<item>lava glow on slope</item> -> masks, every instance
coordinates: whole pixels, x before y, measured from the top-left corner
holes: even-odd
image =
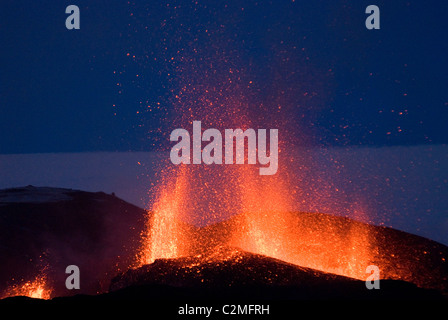
[[[234,170],[227,169],[220,173],[216,173],[214,180],[209,180],[212,176],[207,167],[203,173],[200,166],[181,166],[176,173],[171,172],[167,183],[163,184],[148,221],[147,242],[142,251],[141,264],[148,264],[159,258],[176,258],[201,254],[208,252],[213,257],[213,251],[220,246],[237,247],[246,251],[275,258],[304,267],[308,267],[323,271],[365,280],[366,276],[365,268],[372,263],[372,250],[374,240],[369,234],[369,229],[362,224],[354,224],[348,232],[326,226],[321,228],[322,217],[316,213],[314,221],[311,213],[307,222],[303,221],[291,211],[293,198],[287,181],[280,175],[260,178],[255,168],[243,165]],[[223,212],[227,206],[235,216],[226,218],[233,221],[228,236],[218,234],[223,231],[201,233],[189,232],[186,227],[190,223],[198,222],[198,215],[210,216],[216,220],[222,220]],[[220,194],[216,186],[225,187],[233,192]]]
[[[154,214],[148,222],[148,233],[144,236],[147,240],[146,244],[142,251],[139,255],[141,264],[146,264],[151,263],[158,258],[176,258],[185,254],[185,240],[181,228],[181,222],[179,218],[181,214],[184,203],[187,199],[185,197],[186,188],[188,188],[185,171],[185,169],[182,165],[177,175],[173,177],[169,184],[159,191],[158,199],[153,208]]]
[[[52,290],[48,286],[46,276],[42,275],[43,276],[38,276],[31,280],[22,283],[18,285],[14,285],[9,288],[3,298],[17,296],[24,296],[32,298],[40,299],[44,299],[46,300],[51,298]]]
[[[174,165],[169,163],[163,170],[148,219],[148,229],[144,237],[146,244],[139,255],[142,264],[150,263],[159,258],[172,258],[200,254],[204,251],[212,251],[215,245],[237,247],[246,251],[273,257],[301,266],[366,280],[365,268],[370,265],[373,240],[362,226],[354,225],[348,233],[320,227],[320,216],[308,220],[305,227],[292,211],[300,201],[311,200],[300,198],[307,193],[297,188],[297,181],[291,181],[293,176],[291,166],[291,157],[285,156],[291,139],[298,139],[288,129],[291,108],[279,108],[276,101],[272,106],[262,106],[250,102],[248,89],[244,84],[246,75],[234,68],[229,69],[228,62],[212,54],[209,58],[211,67],[210,71],[205,63],[198,64],[205,69],[197,71],[198,65],[188,61],[179,68],[179,91],[173,104],[179,118],[169,122],[177,128],[191,128],[193,121],[202,121],[205,127],[217,128],[221,133],[225,129],[278,129],[279,147],[278,172],[271,176],[259,176],[257,166],[245,164],[231,166],[211,164],[193,165]],[[231,234],[207,233],[188,232],[187,225],[204,226],[232,219]],[[244,145],[247,151],[247,140]],[[327,198],[323,193],[322,198]]]
[[[147,233],[143,235],[146,243],[139,255],[141,264],[148,264],[159,258],[174,258],[213,252],[215,246],[224,246],[237,247],[246,251],[279,259],[290,263],[323,271],[365,280],[365,268],[371,264],[374,240],[369,234],[369,229],[360,224],[355,224],[348,230],[336,230],[334,226],[321,227],[321,215],[310,216],[305,225],[292,211],[305,193],[297,191],[297,181],[291,181],[292,177],[291,158],[283,154],[287,142],[279,129],[279,146],[278,172],[271,176],[260,176],[257,166],[247,164],[247,150],[245,156],[245,164],[230,166],[213,164],[191,165],[174,165],[169,163],[163,169],[150,214],[148,216]],[[205,90],[204,95],[193,99],[197,106],[188,108],[189,114],[184,114],[180,121],[179,127],[190,128],[194,119],[198,119],[219,130],[229,128],[246,130],[255,127],[244,110],[248,110],[250,106],[238,102],[238,99],[213,99],[216,90]],[[202,226],[205,230],[207,225],[221,222],[232,219],[232,226],[222,233],[216,232],[191,232],[188,226]],[[357,216],[365,217],[365,213],[358,211]],[[197,96],[198,92],[193,92],[192,96]],[[225,96],[220,92],[219,97]]]

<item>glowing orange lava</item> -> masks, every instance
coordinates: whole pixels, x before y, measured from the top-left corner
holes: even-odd
[[[173,258],[189,255],[195,255],[212,250],[216,246],[238,247],[246,251],[276,258],[302,266],[366,280],[365,268],[371,264],[372,237],[362,224],[351,224],[350,230],[327,217],[319,214],[299,214],[293,211],[301,201],[311,201],[307,198],[298,199],[299,195],[306,198],[306,191],[298,192],[297,181],[289,181],[298,174],[291,174],[291,161],[283,160],[279,149],[278,173],[272,176],[259,176],[257,166],[245,164],[228,167],[224,165],[167,165],[174,170],[165,175],[153,205],[141,261],[146,264],[158,258]],[[278,129],[280,150],[286,146],[289,115],[285,113],[273,114],[269,108],[251,104],[245,95],[247,88],[239,85],[244,74],[227,69],[227,62],[217,57],[213,67],[221,72],[198,72],[196,64],[185,61],[179,80],[181,89],[174,104],[175,113],[180,115],[176,127],[189,128],[195,120],[202,121],[205,127],[217,128],[220,132],[227,128],[237,129],[258,128]],[[225,223],[214,228],[213,224]]]
[[[365,280],[365,268],[371,264],[372,258],[371,250],[374,240],[370,237],[369,230],[362,224],[352,224],[350,230],[339,229],[330,222],[322,220],[326,218],[317,214],[309,214],[306,221],[298,215],[293,213],[291,209],[296,201],[291,193],[292,188],[285,177],[280,175],[270,177],[256,178],[249,169],[241,169],[240,189],[243,205],[243,215],[242,224],[234,229],[230,244],[250,252],[266,255],[298,265],[346,276]]]
[[[170,175],[161,190],[153,208],[153,215],[149,222],[148,240],[144,250],[142,264],[152,262],[158,258],[176,258],[188,255],[201,254],[205,251],[214,250],[214,246],[224,246],[237,247],[249,252],[265,255],[298,265],[337,274],[365,280],[366,276],[365,268],[371,264],[374,240],[370,235],[369,230],[363,223],[338,224],[340,220],[316,213],[300,214],[293,212],[295,198],[287,174],[259,177],[257,167],[242,165],[235,170],[204,167],[181,166],[175,175]],[[218,220],[227,208],[231,214],[227,218],[234,216],[230,231],[222,229],[218,232],[231,232],[226,237],[215,232],[201,232],[207,227],[195,229],[186,222],[198,222],[198,215],[205,219]]]
[[[47,280],[45,276],[38,276],[33,280],[27,281],[20,285],[14,285],[6,291],[6,294],[4,294],[4,298],[6,297],[19,296],[24,296],[32,298],[41,299],[45,299],[47,300],[51,298],[52,291],[47,284]]]
[[[183,247],[184,243],[183,239],[181,222],[179,218],[180,217],[184,206],[188,199],[185,196],[185,189],[188,187],[185,172],[185,168],[181,166],[179,171],[172,176],[172,180],[168,180],[168,184],[159,190],[158,197],[153,207],[153,213],[148,222],[148,233],[144,236],[147,240],[143,251],[141,254],[141,263],[144,264],[150,263],[159,258],[175,258],[183,255]]]

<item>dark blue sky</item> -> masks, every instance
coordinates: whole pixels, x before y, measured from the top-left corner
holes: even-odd
[[[290,134],[308,137],[295,142],[317,145],[398,145],[448,143],[447,125],[448,117],[448,47],[446,27],[448,4],[444,1],[238,1],[228,4],[224,1],[23,1],[2,0],[0,7],[0,153],[150,150],[169,146],[166,138],[174,128],[172,120],[181,109],[172,107],[176,102],[176,94],[187,84],[204,82],[214,89],[224,84],[219,77],[232,69],[239,73],[235,84],[246,98],[254,123],[261,127],[271,125],[270,119],[275,118],[275,125],[287,127]],[[381,29],[368,31],[365,27],[365,8],[370,4],[377,4],[381,11]],[[81,15],[81,30],[65,29],[65,8],[71,4],[79,5]],[[279,116],[277,111],[280,104],[282,108]],[[224,92],[234,91],[234,86]]]

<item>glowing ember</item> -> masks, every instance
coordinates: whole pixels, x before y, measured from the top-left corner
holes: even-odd
[[[357,278],[365,279],[365,268],[371,264],[371,239],[367,229],[357,225],[350,230],[333,228],[333,224],[320,221],[321,215],[310,216],[306,223],[293,213],[296,204],[309,199],[298,199],[298,195],[306,196],[306,192],[297,192],[297,181],[289,181],[291,168],[284,158],[282,163],[281,150],[292,137],[287,134],[288,115],[283,112],[275,114],[261,106],[250,103],[247,98],[247,87],[238,85],[244,82],[244,75],[236,69],[228,70],[228,63],[217,56],[212,58],[214,69],[198,72],[197,67],[204,64],[185,61],[185,65],[179,66],[179,85],[181,89],[174,102],[174,109],[180,118],[174,121],[175,128],[191,128],[194,120],[201,121],[205,127],[217,128],[221,132],[228,128],[240,129],[255,128],[278,128],[279,147],[278,172],[271,176],[260,176],[254,166],[244,165],[226,167],[222,165],[170,165],[178,170],[165,175],[153,207],[153,215],[149,221],[142,263],[149,263],[158,258],[174,258],[188,255],[201,254],[204,250],[210,253],[216,245],[237,247],[247,251],[272,257],[305,267]],[[204,226],[229,219],[237,216],[226,236],[213,233],[199,236],[197,232],[187,232],[182,228],[186,223],[196,226]],[[245,154],[245,164],[249,155]]]
[[[285,187],[279,176],[269,177],[263,177],[263,179],[257,179],[253,176],[253,172],[247,168],[241,168],[239,190],[242,196],[242,203],[244,220],[242,230],[233,233],[232,244],[250,252],[257,253],[289,261],[288,257],[290,249],[286,247],[287,240],[290,236],[289,226],[284,214],[289,211],[291,207],[289,203],[291,201],[290,192]]]
[[[306,217],[295,214],[292,209],[296,200],[292,193],[287,174],[260,177],[255,167],[241,166],[235,170],[213,168],[205,167],[181,166],[176,175],[171,173],[159,193],[149,225],[148,240],[143,256],[142,264],[153,262],[156,258],[176,258],[193,254],[202,254],[207,251],[211,257],[216,245],[237,247],[249,252],[265,255],[298,265],[337,274],[365,280],[365,268],[372,263],[374,242],[367,227],[361,223],[351,223],[349,229],[331,221],[324,215],[310,213]],[[230,236],[222,237],[216,233],[202,234],[187,231],[184,221],[200,223],[199,217],[206,221],[223,220],[227,208],[228,213],[238,214],[230,230]],[[282,167],[283,171],[287,173],[286,168]]]
[[[20,285],[15,285],[10,288],[3,297],[22,296],[26,296],[31,298],[42,299],[50,299],[52,291],[47,284],[47,280],[45,276],[38,276],[33,280],[27,281]]]
[[[365,280],[365,268],[372,262],[372,256],[370,252],[370,247],[368,230],[363,230],[361,226],[353,226],[349,232],[328,228],[328,224],[320,220],[319,214],[310,214],[306,222],[291,213],[283,212],[266,212],[268,213],[250,214],[245,215],[245,223],[240,230],[248,229],[239,240],[236,232],[233,240],[236,245],[247,251],[267,255],[298,265],[337,274]]]
[[[372,256],[370,250],[373,240],[369,235],[369,230],[361,224],[353,224],[349,232],[343,232],[330,227],[323,221],[319,221],[319,215],[310,215],[310,219],[305,222],[292,213],[293,201],[296,201],[292,195],[287,178],[280,175],[262,179],[254,179],[252,171],[241,169],[240,189],[243,205],[243,216],[242,225],[233,232],[231,244],[250,252],[266,255],[298,265],[346,276],[365,280],[365,268],[372,262]]]
[[[141,259],[142,264],[150,263],[159,258],[175,258],[183,255],[184,250],[183,245],[182,227],[180,223],[179,217],[182,211],[182,207],[187,200],[185,197],[185,190],[187,186],[185,172],[185,168],[181,167],[177,175],[173,177],[174,182],[161,189],[153,208],[153,215],[149,218],[148,225],[148,234],[145,236],[147,240]]]

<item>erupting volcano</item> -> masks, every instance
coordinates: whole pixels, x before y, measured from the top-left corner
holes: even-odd
[[[212,265],[218,269],[232,259],[236,263],[240,260],[241,254],[222,255],[222,248],[229,248],[227,252],[234,252],[232,248],[259,256],[267,257],[299,267],[337,276],[365,281],[369,275],[365,270],[372,265],[379,267],[381,279],[405,280],[424,288],[436,289],[446,293],[447,287],[447,268],[446,259],[448,252],[445,246],[427,242],[423,243],[414,236],[383,227],[379,227],[366,223],[369,219],[368,213],[360,209],[350,213],[348,217],[339,217],[332,212],[326,214],[294,211],[297,203],[309,201],[319,201],[319,199],[307,199],[306,194],[293,179],[292,169],[290,165],[293,161],[310,161],[306,159],[294,159],[287,146],[291,143],[287,127],[283,126],[279,131],[278,172],[271,176],[260,176],[257,168],[248,164],[249,150],[245,151],[245,163],[235,166],[228,166],[216,164],[167,164],[161,172],[161,178],[154,194],[152,208],[147,217],[146,230],[143,234],[143,245],[140,254],[140,267],[136,273],[126,274],[121,283],[135,283],[136,279],[145,279],[151,283],[149,275],[145,276],[146,271],[152,273],[157,264],[172,258],[173,263],[189,270],[194,267],[199,278]],[[251,121],[250,108],[242,94],[238,96],[239,88],[232,86],[235,75],[233,70],[225,81],[232,89],[220,90],[215,87],[198,92],[198,88],[209,88],[205,85],[193,85],[183,86],[176,102],[178,114],[182,115],[178,121],[179,127],[191,127],[195,119],[219,129],[230,128],[239,128],[245,131],[261,121]],[[285,115],[280,113],[263,124],[269,128],[280,125]],[[177,271],[168,276],[172,281],[173,274],[183,274]],[[214,281],[205,277],[201,281],[210,282]],[[166,283],[157,276],[158,283]],[[273,273],[267,278],[278,277]],[[203,257],[197,261],[191,257]],[[250,143],[246,138],[245,147]]]
[[[141,256],[141,266],[162,259],[183,259],[190,256],[205,256],[218,263],[222,256],[215,253],[223,247],[233,247],[251,253],[274,258],[298,266],[365,281],[368,276],[365,269],[371,265],[377,265],[381,271],[381,278],[409,281],[425,288],[436,288],[443,291],[447,290],[447,247],[433,242],[422,242],[418,237],[384,227],[379,227],[352,219],[319,213],[293,212],[291,208],[293,199],[287,181],[278,176],[259,178],[255,168],[241,167],[234,170],[225,167],[220,174],[218,169],[182,166],[166,175],[169,179],[159,193],[153,211],[148,214],[147,230]],[[210,214],[209,222],[199,225],[207,215],[202,215],[197,211]],[[221,193],[220,190],[224,185],[227,192]]]
[[[10,288],[6,296],[24,296],[37,299],[50,299],[51,295],[51,288],[48,288],[47,281],[45,276],[37,277],[33,280],[27,281],[18,285],[15,285]]]
[[[251,153],[258,153],[250,148],[257,145],[258,141],[251,141],[249,134],[243,136],[239,147],[244,147],[244,162],[240,161],[238,165],[213,164],[188,164],[196,155],[186,154],[187,164],[168,164],[162,171],[159,184],[155,191],[151,213],[148,217],[147,231],[144,235],[146,242],[140,255],[142,263],[151,263],[157,259],[177,258],[209,252],[216,245],[236,247],[251,253],[264,255],[298,265],[349,277],[366,280],[366,268],[375,261],[377,244],[368,227],[364,224],[355,222],[343,230],[335,229],[318,214],[308,216],[306,220],[292,212],[298,203],[310,200],[297,183],[297,175],[292,175],[292,161],[310,161],[306,159],[294,159],[291,146],[296,137],[290,134],[288,115],[280,105],[275,113],[262,113],[266,106],[255,107],[244,94],[248,90],[240,85],[245,77],[236,69],[220,70],[220,64],[214,68],[223,72],[219,74],[206,70],[204,78],[195,78],[195,73],[188,64],[180,69],[190,71],[183,84],[173,103],[179,118],[173,123],[182,128],[193,127],[193,135],[201,137],[194,124],[201,123],[224,132],[226,128],[238,128],[244,133],[252,128],[274,128],[278,138],[275,153],[279,171],[272,175],[258,175],[258,169],[250,164]],[[196,234],[186,231],[187,225],[204,226],[220,222],[230,225],[223,233]],[[233,150],[233,159],[243,154],[236,146]],[[351,215],[364,218],[368,215],[363,212],[356,212]],[[197,150],[202,151],[203,141],[198,141]],[[220,143],[219,154],[223,154],[224,146]],[[232,138],[234,143],[239,139]]]
[[[74,190],[29,187],[4,191],[0,196],[4,203],[0,210],[4,230],[0,233],[4,245],[0,255],[11,262],[6,271],[1,274],[3,297],[22,295],[44,299],[77,294],[64,288],[65,274],[61,273],[67,263],[77,265],[82,272],[81,293],[109,297],[190,297],[202,298],[243,297],[241,293],[269,299],[280,297],[287,299],[316,298],[374,298],[379,296],[366,289],[365,282],[369,275],[365,270],[372,265],[377,266],[386,285],[381,292],[380,297],[391,297],[409,294],[414,297],[437,297],[448,294],[448,248],[436,242],[396,230],[369,224],[368,212],[360,209],[342,217],[330,209],[326,213],[297,211],[297,204],[330,199],[323,188],[319,197],[311,197],[300,184],[311,177],[293,171],[292,162],[302,162],[305,169],[311,162],[305,155],[296,156],[290,147],[292,137],[283,112],[256,118],[253,108],[235,84],[241,82],[239,73],[231,69],[221,81],[211,81],[209,74],[198,83],[188,82],[176,96],[175,107],[180,117],[172,123],[178,127],[190,127],[197,120],[222,132],[227,128],[237,128],[244,132],[250,128],[275,128],[278,132],[278,168],[273,175],[259,175],[259,167],[248,163],[250,154],[248,137],[243,138],[244,158],[235,143],[233,159],[240,157],[240,162],[232,166],[214,163],[173,164],[166,158],[158,172],[159,179],[150,193],[149,210],[143,210],[128,204],[114,196],[97,193],[91,194]],[[45,252],[45,274],[32,263]],[[17,247],[16,251],[4,248]],[[13,252],[25,252],[18,256]],[[211,88],[210,83],[219,82]]]
[[[289,148],[288,128],[279,126],[281,117],[268,122],[264,127],[278,129],[278,171],[272,175],[259,175],[259,167],[248,163],[249,151],[244,151],[244,162],[231,166],[224,164],[173,164],[166,159],[159,172],[159,180],[150,193],[150,210],[143,210],[128,204],[114,196],[101,193],[91,194],[73,190],[30,187],[6,190],[0,196],[4,205],[0,205],[2,224],[2,260],[11,262],[1,275],[3,297],[22,295],[43,299],[74,295],[64,287],[66,275],[62,273],[67,263],[77,265],[82,272],[81,293],[109,297],[190,297],[203,298],[242,297],[242,293],[268,299],[279,298],[374,298],[379,296],[366,290],[367,268],[372,265],[379,267],[381,280],[388,279],[380,297],[391,297],[409,294],[413,297],[437,297],[448,294],[448,248],[436,242],[389,228],[368,224],[368,213],[361,210],[350,213],[350,217],[342,217],[329,212],[298,212],[296,204],[320,200],[307,198],[307,190],[302,190],[290,165],[294,161],[303,161],[305,166],[308,159],[294,157]],[[190,126],[197,119],[217,129],[238,128],[243,132],[249,128],[256,128],[257,121],[250,121],[249,107],[243,99],[229,98],[218,89],[198,91],[191,87],[184,87],[181,97],[187,94],[196,108],[188,107],[188,114],[181,112],[186,105],[179,97],[178,110],[182,116],[177,123],[180,127]],[[33,261],[40,258],[44,252],[44,269],[33,266]],[[242,146],[250,144],[245,138]],[[233,160],[237,158],[235,146]],[[143,286],[135,292],[135,286]]]
[[[228,61],[225,47],[210,51],[197,61],[184,51],[179,51],[174,70],[172,97],[173,114],[165,118],[165,128],[170,137],[172,151],[157,169],[157,179],[148,193],[148,210],[142,210],[115,197],[100,193],[92,194],[64,189],[58,190],[29,187],[5,191],[3,197],[5,205],[0,207],[3,223],[1,253],[3,260],[12,262],[1,276],[3,297],[23,295],[45,299],[76,294],[63,286],[67,275],[61,272],[68,264],[78,266],[82,274],[80,293],[92,295],[118,292],[137,285],[150,285],[144,296],[158,296],[160,290],[182,296],[185,289],[196,297],[215,296],[231,287],[254,294],[262,287],[263,298],[274,298],[267,292],[270,287],[283,297],[304,298],[307,292],[313,297],[329,297],[344,296],[350,298],[361,296],[368,298],[365,282],[369,275],[366,271],[369,266],[379,267],[381,279],[390,279],[395,289],[385,293],[400,295],[415,290],[417,297],[422,293],[414,287],[401,287],[396,280],[405,281],[424,290],[435,290],[443,295],[448,295],[448,248],[436,242],[396,230],[370,224],[368,208],[362,208],[363,199],[352,199],[356,204],[342,211],[336,204],[338,199],[326,193],[333,182],[312,175],[308,168],[320,165],[294,149],[294,142],[308,139],[305,130],[298,130],[291,116],[300,101],[290,102],[282,89],[275,88],[261,101],[245,68],[239,70],[234,66],[243,64]],[[325,202],[325,210],[297,210],[301,203],[312,209],[314,203]],[[317,190],[306,190],[307,179],[317,180]],[[32,265],[45,252],[44,269]],[[187,130],[177,128],[193,128],[191,136]],[[192,57],[197,56],[195,49],[191,48]]]
[[[446,31],[444,24],[448,6],[441,1],[428,5],[414,1],[382,1],[376,6],[360,1],[291,1],[113,1],[84,1],[65,7],[52,1],[1,1],[2,66],[0,77],[0,304],[28,301],[50,304],[59,301],[141,299],[154,304],[173,300],[184,301],[258,301],[322,299],[448,299],[448,138],[444,120],[448,115]]]
[[[58,299],[78,293],[88,294],[87,299],[126,298],[147,299],[219,299],[223,298],[306,299],[345,298],[349,299],[396,298],[439,298],[448,293],[447,268],[448,247],[433,241],[386,227],[379,227],[350,219],[319,213],[268,210],[280,205],[275,191],[258,206],[246,199],[247,206],[252,205],[252,212],[243,212],[200,226],[186,222],[184,214],[189,207],[184,195],[188,192],[185,167],[180,167],[170,186],[160,193],[153,212],[142,210],[110,195],[69,190],[31,187],[0,191],[0,198],[7,200],[0,208],[0,216],[3,222],[1,236],[3,246],[0,251],[2,261],[8,261],[0,273],[1,297],[25,296],[41,299]],[[82,272],[80,291],[69,291],[64,285],[67,275],[63,273],[67,262],[76,262]],[[366,290],[366,263],[379,266],[382,282],[381,290]],[[39,197],[45,198],[44,202],[36,203]],[[28,197],[32,203],[22,202]],[[19,204],[12,199],[21,199]]]

